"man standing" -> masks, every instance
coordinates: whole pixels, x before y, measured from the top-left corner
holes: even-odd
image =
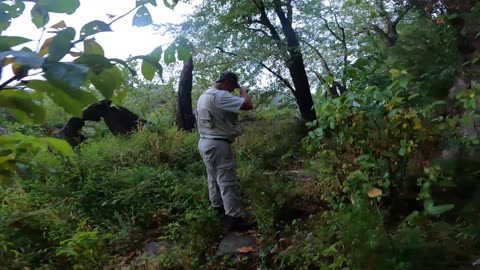
[[[208,182],[209,197],[213,208],[219,213],[224,214],[226,219],[229,224],[229,230],[233,231],[238,230],[247,230],[253,227],[253,223],[248,221],[242,216],[236,171],[235,157],[231,145],[236,137],[240,136],[244,132],[238,121],[238,114],[239,110],[249,110],[253,109],[253,103],[248,93],[248,89],[240,86],[238,83],[238,78],[236,74],[231,72],[225,72],[220,74],[214,85],[205,91],[200,97],[197,104],[197,126],[200,137],[198,148],[206,167]],[[240,97],[230,94],[239,87]]]

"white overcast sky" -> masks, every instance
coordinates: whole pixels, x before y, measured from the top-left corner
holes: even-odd
[[[132,26],[132,19],[135,13],[133,11],[131,14],[113,23],[111,27],[114,32],[109,32],[99,33],[94,36],[96,40],[104,49],[106,57],[125,59],[130,55],[137,55],[148,54],[155,48],[161,45],[165,45],[171,41],[173,37],[165,37],[155,33],[152,26],[140,27],[136,27]],[[80,6],[73,15],[50,13],[50,20],[47,26],[50,26],[62,20],[69,26],[76,29],[78,37],[81,27],[87,23],[94,20],[101,20],[108,23],[113,20],[106,15],[110,14],[119,16],[127,12],[135,6],[135,0],[80,0]],[[24,14],[18,18],[14,19],[10,27],[1,34],[5,36],[21,36],[36,40],[23,45],[35,49],[41,34],[41,30],[36,28],[31,21],[30,11],[33,3],[26,3],[26,8]],[[154,23],[181,22],[185,16],[192,12],[194,6],[191,4],[179,3],[174,10],[165,7],[162,0],[157,0],[157,6],[146,5],[150,12]],[[45,34],[43,39],[48,38],[50,34]]]

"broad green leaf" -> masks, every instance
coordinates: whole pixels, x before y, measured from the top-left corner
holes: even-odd
[[[92,72],[89,73],[89,78],[91,82],[96,88],[108,100],[113,94],[115,90],[120,88],[123,81],[123,77],[119,68],[115,66],[110,67],[112,68],[105,69],[99,74]]]
[[[48,144],[49,147],[54,150],[57,151],[64,156],[73,156],[73,152],[72,148],[69,143],[68,143],[64,140],[48,137],[44,137],[42,138],[38,138],[39,141]]]
[[[84,48],[85,54],[93,54],[104,55],[104,51],[100,44],[99,44],[92,38],[93,39],[88,39],[84,41]]]
[[[80,5],[80,1],[78,0],[38,0],[37,5],[38,5],[48,12],[59,13],[73,14],[77,9]]]
[[[157,6],[156,0],[136,0],[136,7],[138,7],[149,3],[153,5],[153,6]]]
[[[38,3],[36,4],[35,4],[31,11],[31,16],[33,24],[38,28],[40,28],[46,25],[49,21],[49,16],[48,11],[44,10]]]
[[[7,29],[10,26],[12,18],[8,14],[4,12],[0,12],[0,33]],[[6,4],[0,3],[0,9],[2,6],[6,6]]]
[[[50,83],[54,86],[61,89],[68,90],[74,89],[78,89],[85,84],[87,77],[88,69],[86,66],[74,63],[68,63],[58,62],[56,63],[45,64],[43,68],[45,72],[45,76]]]
[[[149,25],[153,23],[151,15],[147,8],[145,6],[141,6],[137,11],[133,19],[132,25],[135,26],[141,27]]]
[[[187,61],[188,61],[191,55],[191,49],[186,38],[181,38],[178,43],[177,49],[178,57],[181,60],[186,62]]]
[[[15,36],[1,36],[0,39],[0,51],[6,51],[12,49],[10,48],[30,41],[32,40],[27,38]]]
[[[23,14],[25,7],[25,3],[24,5],[23,1],[15,1],[15,4],[10,6],[9,12],[8,13],[12,18],[16,18]]]
[[[159,62],[161,58],[162,52],[162,48],[163,47],[159,46],[153,50],[149,55],[151,56],[152,60]]]
[[[28,82],[29,88],[45,93],[58,105],[63,108],[66,112],[78,117],[82,117],[82,112],[84,108],[98,101],[97,100],[94,95],[88,92],[80,90],[63,90],[56,87],[46,81],[38,80],[32,80]]]
[[[147,63],[154,68],[160,77],[162,77],[163,69],[162,65],[154,58],[151,56],[149,55],[145,55],[147,56],[138,56],[132,57],[133,60],[138,59],[142,59],[144,63],[145,62],[149,62]],[[143,67],[144,67],[142,62],[142,74],[147,78],[150,78],[151,74],[150,75],[151,71],[147,65],[145,67],[146,74],[147,75],[143,74],[144,70]]]
[[[149,81],[150,81],[154,78],[155,72],[155,67],[146,60],[145,59],[142,63],[141,67],[141,71],[144,77]]]
[[[176,50],[176,46],[173,44],[172,44],[165,50],[164,57],[164,61],[167,65],[171,63],[174,63],[176,60],[175,54]]]
[[[101,55],[97,54],[84,54],[74,60],[75,63],[84,65],[88,66],[91,70],[92,71],[97,74],[101,73],[104,69],[112,67],[112,65],[108,59]]]
[[[36,54],[32,52],[26,51],[20,50],[22,51],[9,51],[1,53],[0,54],[0,59],[3,59],[9,56],[12,56],[17,63],[23,66],[26,66],[32,68],[38,68],[42,66],[44,62],[45,59],[37,54]]]
[[[2,90],[0,93],[0,107],[4,107],[9,109],[15,116],[18,120],[22,122],[26,122],[30,119],[37,123],[42,123],[45,119],[46,114],[44,108],[38,104],[34,102],[30,93],[26,91],[20,90]]]
[[[52,62],[56,62],[60,60],[67,54],[68,54],[72,45],[72,42],[75,36],[75,31],[73,28],[69,27],[65,29],[58,32],[56,36],[54,38],[49,46],[49,53],[48,60]]]
[[[177,5],[179,1],[177,0],[173,0],[171,5],[169,2],[169,0],[163,0],[165,6],[173,10],[176,5]]]
[[[437,216],[442,214],[453,209],[455,205],[453,204],[447,204],[435,206],[432,200],[425,200],[424,203],[424,208],[428,214]]]
[[[98,20],[94,20],[84,25],[81,29],[80,34],[80,38],[84,38],[91,35],[101,32],[107,32],[112,31],[112,30],[108,24],[102,21]]]

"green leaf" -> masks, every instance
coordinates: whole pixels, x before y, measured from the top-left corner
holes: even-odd
[[[38,3],[36,4],[35,4],[31,11],[31,16],[33,24],[38,28],[40,28],[46,25],[49,21],[49,16],[48,11],[44,10]]]
[[[401,71],[397,69],[390,69],[389,71],[391,74],[393,78],[395,78],[401,76]]]
[[[112,62],[114,62],[122,65],[130,71],[131,75],[136,76],[137,76],[137,74],[135,70],[134,68],[133,70],[133,68],[129,66],[127,62],[121,59],[113,58],[108,59]]]
[[[157,6],[156,0],[136,0],[136,7],[138,7],[149,3],[153,5],[153,6]]]
[[[85,84],[87,77],[88,69],[86,66],[74,63],[66,63],[58,62],[44,65],[45,76],[48,81],[54,86],[65,90],[78,89]]]
[[[78,117],[82,117],[82,112],[84,108],[98,101],[97,100],[94,95],[88,92],[80,90],[63,90],[56,87],[46,81],[38,80],[32,80],[28,82],[28,87],[40,92],[45,93],[58,105],[63,108],[66,112]]]
[[[106,58],[102,55],[96,54],[84,54],[74,60],[75,63],[84,65],[88,66],[91,70],[92,71],[97,74],[101,73],[104,69],[112,67],[110,60]]]
[[[104,51],[100,44],[99,44],[92,38],[93,39],[88,39],[84,41],[84,48],[85,54],[93,54],[104,55]]]
[[[424,203],[424,208],[428,214],[437,216],[442,214],[453,209],[455,205],[453,204],[447,204],[435,206],[434,205],[432,200],[425,200]]]
[[[153,77],[154,79],[155,71],[155,67],[146,60],[145,59],[142,63],[141,67],[141,71],[143,75],[148,81],[152,81]]]
[[[73,156],[73,150],[69,143],[68,143],[64,140],[48,137],[44,137],[42,138],[37,138],[40,142],[48,144],[49,147],[55,151],[58,151],[61,155],[66,156]]]
[[[0,12],[0,33],[5,30],[10,26],[12,18],[7,12]],[[0,3],[0,10],[5,7],[8,8],[6,4]]]
[[[163,0],[165,6],[173,10],[175,6],[176,6],[179,1],[177,0],[173,0],[171,5],[168,0]]]
[[[31,52],[20,50],[22,51],[8,51],[1,53],[0,54],[0,61],[9,56],[12,56],[18,64],[28,67],[33,68],[38,68],[42,66],[44,62],[45,59],[37,54]]]
[[[153,57],[149,55],[145,55],[147,56],[138,56],[132,57],[133,60],[138,59],[142,59],[144,63],[145,62],[146,62],[154,68],[155,68],[159,76],[162,77],[163,73],[163,68],[159,62]],[[151,71],[147,65],[145,67],[146,74],[144,74],[144,67],[142,62],[142,73],[145,77],[147,79],[151,77]]]
[[[78,8],[80,5],[80,1],[78,0],[38,0],[37,5],[38,5],[43,9],[48,12],[59,13],[73,14]]]
[[[10,48],[30,41],[32,40],[27,38],[15,36],[1,36],[0,39],[0,51],[6,51],[12,49]]]
[[[162,52],[162,48],[163,47],[159,46],[153,50],[149,55],[150,57],[151,55],[152,60],[159,62],[161,58]]]
[[[123,82],[123,78],[121,72],[119,68],[115,66],[104,70],[100,73],[96,75],[93,71],[89,73],[89,78],[92,83],[101,93],[106,99],[110,99],[112,96],[115,90],[120,88]]]
[[[185,62],[188,61],[191,56],[191,49],[186,38],[180,38],[177,48],[178,58],[183,61]]]
[[[36,123],[42,123],[45,119],[46,114],[44,108],[38,104],[33,101],[31,93],[21,90],[2,90],[0,93],[0,107],[8,108],[17,119],[22,122],[28,122],[29,119],[33,120]]]
[[[397,114],[402,112],[402,109],[394,109],[390,111],[387,115],[387,117],[389,120]]]
[[[141,6],[137,11],[133,19],[132,25],[135,26],[141,27],[149,25],[153,23],[151,15],[147,8],[145,6]]]
[[[171,63],[174,63],[176,60],[175,51],[176,53],[176,46],[173,44],[172,44],[165,50],[164,57],[164,61],[167,65]]]
[[[10,6],[8,14],[13,18],[17,18],[18,17],[22,14],[23,14],[25,7],[25,3],[24,5],[23,1],[15,1],[15,4]]]
[[[91,35],[101,32],[108,32],[112,31],[112,30],[108,24],[102,21],[98,20],[94,20],[86,24],[81,28],[80,33],[80,38],[84,38]]]
[[[49,46],[49,55],[47,59],[52,62],[56,62],[60,60],[67,54],[68,54],[72,45],[72,42],[75,36],[75,31],[73,28],[69,27],[65,29],[58,32],[56,36],[54,38]]]

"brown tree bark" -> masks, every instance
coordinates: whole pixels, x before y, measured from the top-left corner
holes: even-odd
[[[316,119],[316,115],[312,105],[314,105],[306,72],[302,53],[300,47],[298,38],[292,26],[292,21],[287,17],[282,8],[279,1],[276,0],[275,11],[282,25],[282,32],[284,33],[288,47],[289,59],[287,62],[287,67],[289,70],[295,89],[293,92],[300,110],[303,120],[312,121]],[[291,3],[287,1],[290,6],[291,9]]]
[[[287,43],[287,50],[285,51],[281,43],[281,39],[279,34],[267,15],[266,8],[263,0],[252,0],[260,12],[260,20],[255,22],[261,24],[267,28],[270,34],[269,37],[278,42],[279,48],[282,52],[285,52],[285,62],[293,82],[293,88],[289,87],[292,91],[298,106],[303,120],[312,121],[316,119],[316,114],[313,105],[314,105],[309,83],[305,68],[303,57],[299,44],[299,40],[292,25],[293,18],[292,5],[292,0],[283,1],[279,0],[274,0],[274,11],[280,21],[283,33]]]
[[[193,131],[195,127],[195,118],[193,114],[192,105],[192,100],[191,96],[193,79],[193,60],[191,56],[188,61],[184,63],[184,66],[181,73],[178,92],[177,102],[176,121],[178,129],[188,131]]]
[[[477,0],[443,0],[443,3],[447,10],[448,14],[457,14],[457,16],[453,16],[448,21],[455,29],[457,33],[457,47],[458,51],[457,68],[454,84],[450,90],[449,97],[453,99],[461,90],[468,89],[472,89],[480,80],[480,62],[475,63],[471,62],[474,58],[480,56],[480,39],[478,36],[480,33],[480,25],[478,17],[480,12],[476,11],[479,14],[473,14],[473,6],[480,5]],[[476,120],[472,124],[459,127],[459,133],[463,135],[475,135],[480,136],[480,121]],[[477,98],[477,103],[476,112],[480,114],[480,99]],[[465,113],[465,108],[458,108],[457,113],[461,114]]]

